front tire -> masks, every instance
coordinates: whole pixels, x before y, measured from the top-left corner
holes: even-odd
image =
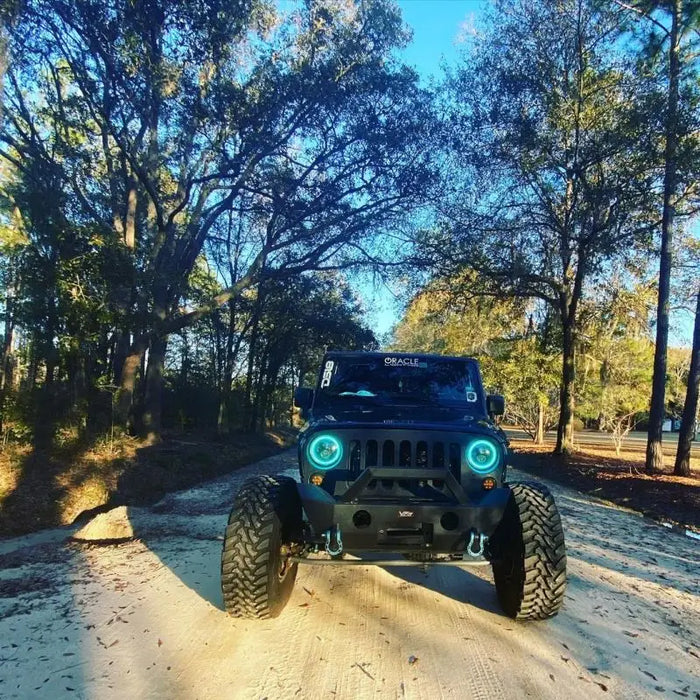
[[[517,620],[542,620],[556,615],[563,603],[566,586],[566,559],[564,534],[559,513],[551,493],[541,484],[529,482],[511,484],[510,498],[503,517],[491,539],[492,565],[495,585],[501,607],[507,615]]]
[[[221,584],[226,612],[233,617],[252,619],[276,618],[285,606],[292,592],[297,572],[297,565],[281,554],[281,546],[293,542],[301,534],[302,522],[301,505],[294,480],[286,477],[259,476],[245,482],[238,493],[226,527],[221,563]]]

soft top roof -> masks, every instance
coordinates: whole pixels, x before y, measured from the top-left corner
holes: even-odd
[[[391,357],[414,358],[440,360],[451,360],[468,361],[478,363],[476,359],[466,356],[453,356],[430,353],[397,352],[385,351],[352,351],[328,350],[324,356],[328,358],[356,358],[369,357],[378,358]]]

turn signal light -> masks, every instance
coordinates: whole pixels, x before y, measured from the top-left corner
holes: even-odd
[[[488,477],[483,480],[482,485],[483,489],[486,490],[491,490],[496,487],[496,480],[492,477]]]
[[[314,485],[319,486],[322,484],[323,480],[323,475],[319,474],[313,474],[310,478],[310,482]]]

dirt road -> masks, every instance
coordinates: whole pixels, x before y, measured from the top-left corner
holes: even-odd
[[[0,698],[334,698],[587,698],[700,698],[700,544],[633,515],[558,487],[552,487],[563,515],[568,545],[570,582],[564,610],[552,621],[525,625],[513,623],[498,611],[489,569],[473,570],[434,567],[427,575],[410,568],[302,567],[288,608],[278,620],[259,622],[231,620],[222,612],[218,576],[221,536],[233,494],[247,475],[293,470],[295,455],[286,452],[205,486],[169,496],[152,509],[130,509],[130,519],[140,540],[107,547],[66,543],[66,531],[51,531],[0,542]]]

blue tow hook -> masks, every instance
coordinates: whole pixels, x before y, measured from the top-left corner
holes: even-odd
[[[332,556],[339,556],[343,551],[343,546],[341,532],[339,526],[337,525],[324,532],[325,544],[325,549],[328,554]]]
[[[484,547],[488,537],[482,533],[477,533],[474,529],[471,532],[469,541],[467,545],[466,551],[468,555],[474,558],[482,557],[484,553]]]

